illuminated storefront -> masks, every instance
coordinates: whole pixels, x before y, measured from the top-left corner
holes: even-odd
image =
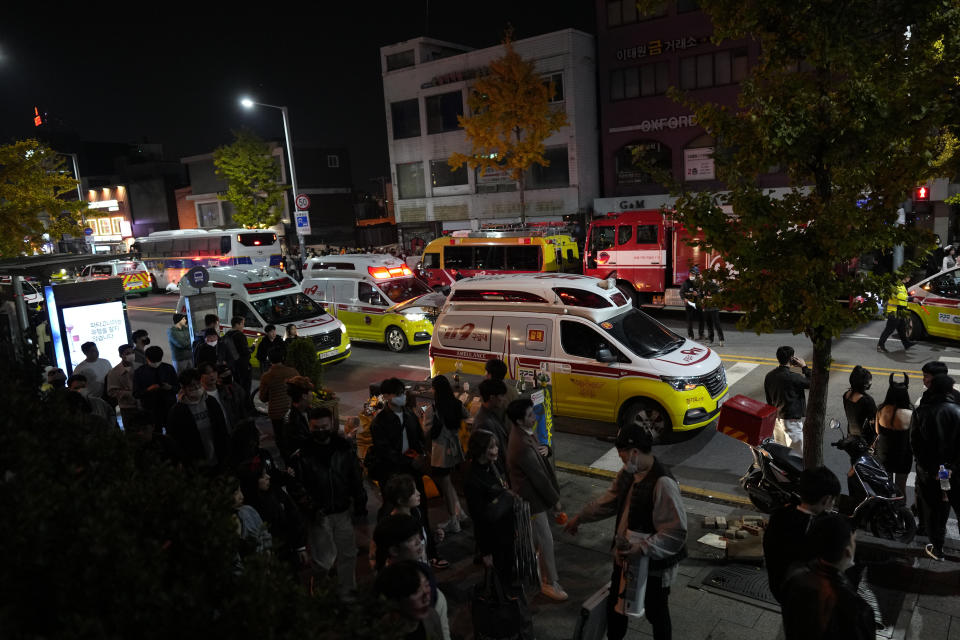
[[[86,227],[92,231],[86,235],[93,253],[126,253],[133,240],[133,234],[126,188],[122,185],[88,190],[88,210],[85,217]]]

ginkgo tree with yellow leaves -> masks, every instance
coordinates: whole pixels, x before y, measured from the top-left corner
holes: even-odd
[[[472,169],[505,171],[517,182],[520,196],[520,222],[525,224],[525,173],[532,165],[549,166],[549,162],[544,156],[544,141],[552,134],[568,124],[566,113],[551,109],[550,101],[556,90],[552,81],[548,82],[537,72],[533,61],[523,59],[513,48],[512,35],[509,29],[503,40],[504,56],[490,62],[489,72],[477,80],[468,99],[470,116],[458,116],[458,121],[471,145],[470,154],[454,153],[449,157],[449,166],[456,171],[465,164]]]
[[[87,209],[88,204],[76,198],[77,181],[64,170],[65,158],[34,138],[0,146],[0,258],[10,258],[33,253],[44,243],[44,234],[55,240],[65,233],[79,234],[81,214]]]

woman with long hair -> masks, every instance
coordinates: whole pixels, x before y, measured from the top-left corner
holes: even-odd
[[[432,441],[431,462],[431,477],[437,486],[449,515],[449,520],[438,525],[448,533],[460,533],[461,524],[468,519],[461,506],[451,477],[452,473],[465,458],[459,438],[461,424],[469,415],[462,403],[454,394],[448,379],[443,375],[438,375],[432,379],[431,385],[434,392],[434,401],[431,426],[429,432]]]
[[[464,491],[468,506],[473,517],[475,539],[478,552],[486,566],[495,569],[503,584],[508,585],[514,583],[514,541],[515,535],[514,494],[509,490],[507,477],[500,471],[497,461],[500,456],[497,438],[492,432],[480,429],[474,432],[469,440],[467,456],[469,461],[465,476]]]
[[[875,448],[876,456],[887,471],[893,473],[895,482],[901,493],[905,495],[907,479],[912,467],[913,459],[909,437],[909,429],[913,408],[909,395],[909,377],[904,373],[903,382],[894,381],[895,374],[891,373],[888,391],[876,414],[876,422],[879,434]]]
[[[872,375],[870,371],[857,364],[852,371],[849,377],[850,388],[843,395],[843,405],[847,420],[848,434],[853,435],[860,435],[871,445],[877,437],[874,422],[877,411],[875,400],[867,393],[872,384]]]

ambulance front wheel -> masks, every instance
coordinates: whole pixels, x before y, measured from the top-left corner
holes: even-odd
[[[670,419],[665,410],[657,403],[648,399],[638,399],[631,402],[625,409],[622,416],[621,426],[632,424],[637,424],[651,435],[655,444],[666,442],[672,430]]]
[[[408,345],[407,339],[403,331],[397,327],[391,326],[385,333],[385,340],[386,344],[391,351],[399,353],[404,351],[407,349]]]

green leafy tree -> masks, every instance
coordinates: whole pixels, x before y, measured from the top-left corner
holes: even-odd
[[[270,146],[247,129],[235,133],[235,142],[214,150],[214,162],[216,174],[227,181],[227,192],[218,196],[220,200],[229,201],[234,207],[233,220],[248,228],[265,228],[275,224],[281,219],[283,195],[289,186],[281,184],[280,167],[272,155]]]
[[[87,203],[75,198],[77,183],[72,177],[64,172],[64,158],[34,138],[0,146],[0,257],[13,257],[32,252],[43,243],[43,234],[48,233],[53,240],[65,233],[79,234],[81,215],[87,208]]]
[[[163,639],[194,636],[259,640],[266,638],[374,639],[399,637],[394,627],[383,621],[383,604],[362,589],[357,602],[342,602],[327,581],[318,580],[312,594],[302,588],[289,568],[273,556],[246,556],[238,572],[239,537],[232,496],[236,484],[170,466],[153,453],[161,451],[131,432],[122,432],[85,413],[62,390],[43,400],[37,392],[41,369],[6,359],[0,379],[9,406],[0,419],[0,509],[10,516],[0,519],[0,538],[3,542],[4,561],[0,567],[0,627],[9,638],[126,638]]]
[[[716,170],[730,191],[722,194],[688,191],[683,184],[672,183],[677,217],[688,228],[702,228],[705,246],[720,251],[728,264],[707,275],[723,286],[720,303],[745,311],[740,324],[761,333],[786,328],[811,340],[813,375],[804,430],[805,465],[820,465],[833,338],[875,314],[876,306],[838,304],[872,294],[885,301],[901,274],[874,275],[851,268],[859,256],[875,250],[888,251],[898,245],[929,247],[931,238],[896,224],[898,208],[914,186],[932,174],[940,131],[957,116],[960,57],[960,4],[928,0],[779,0],[700,0],[699,4],[715,25],[714,42],[753,39],[760,45],[760,58],[743,83],[736,108],[696,101],[674,90],[672,96],[692,108],[699,122],[714,139]],[[757,177],[776,165],[788,174],[792,186],[786,195],[777,199],[758,185]],[[735,215],[726,215],[720,206],[729,205]]]
[[[471,115],[457,117],[472,147],[470,154],[454,153],[449,157],[449,166],[456,171],[465,164],[471,169],[507,171],[519,186],[521,223],[525,223],[525,172],[534,165],[549,166],[549,162],[544,156],[544,140],[568,123],[565,112],[551,109],[550,101],[555,94],[556,88],[552,81],[547,82],[538,74],[532,61],[524,60],[514,49],[509,30],[503,41],[506,54],[490,63],[489,73],[477,80],[468,99]]]

